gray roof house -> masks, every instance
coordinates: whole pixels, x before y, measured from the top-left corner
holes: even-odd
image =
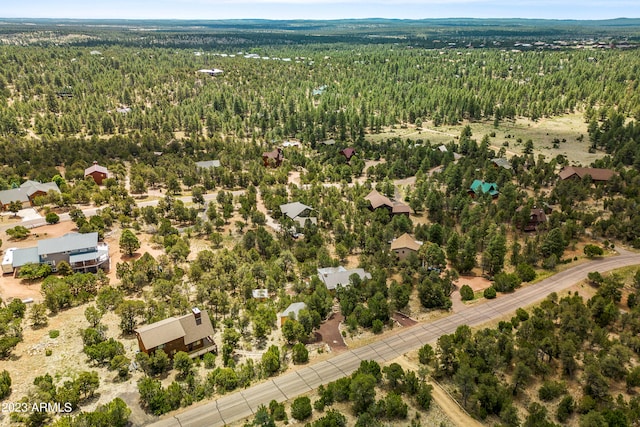
[[[310,215],[313,208],[304,204],[300,202],[291,203],[280,205],[280,209],[283,215],[285,215],[293,220],[297,223],[303,228],[305,224],[308,220],[313,224],[317,224],[317,217],[311,217]]]
[[[221,166],[221,164],[219,160],[210,160],[206,161],[203,161],[195,162],[195,164],[198,168],[205,169],[217,168]]]
[[[278,317],[280,326],[282,326],[286,320],[290,318],[297,319],[300,311],[307,308],[305,302],[297,302],[290,304],[282,313],[278,313]]]
[[[55,273],[60,262],[65,261],[69,263],[74,272],[97,272],[98,267],[104,270],[110,269],[109,247],[106,243],[98,242],[98,232],[84,234],[76,233],[69,233],[61,237],[37,241],[37,247],[16,249],[13,254],[12,266],[14,271],[29,263],[41,264],[45,263],[50,265]]]
[[[12,202],[17,201],[21,202],[23,208],[26,208],[33,204],[35,197],[48,194],[48,192],[52,190],[58,193],[61,193],[58,187],[54,182],[42,183],[30,180],[27,180],[17,188],[1,191],[0,192],[0,202],[1,204],[0,209],[7,209],[9,204]]]
[[[349,279],[351,275],[355,274],[359,276],[362,280],[367,279],[371,279],[372,275],[361,268],[347,269],[342,266],[337,267],[319,268],[317,270],[319,278],[325,285],[328,290],[335,290],[339,285],[345,287],[350,284]]]

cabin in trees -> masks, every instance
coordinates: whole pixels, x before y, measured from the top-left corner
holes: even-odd
[[[35,204],[35,199],[39,196],[46,196],[50,190],[60,194],[58,186],[53,182],[44,183],[28,180],[19,186],[21,187],[13,188],[8,190],[0,191],[0,196],[1,210],[9,210],[9,205],[13,202],[19,202],[22,208],[27,208]]]
[[[524,231],[537,231],[538,226],[547,222],[547,218],[545,213],[543,209],[534,207],[530,209],[529,220],[525,223],[523,227]],[[515,210],[520,214],[525,207],[521,206]]]
[[[568,179],[580,180],[589,175],[593,182],[606,182],[610,180],[616,173],[612,170],[608,169],[594,168],[589,168],[570,166],[565,166],[560,172],[558,177],[562,180],[570,180]]]
[[[280,209],[283,215],[284,215],[296,222],[300,227],[304,227],[307,221],[309,221],[313,224],[317,224],[317,218],[310,215],[313,210],[313,208],[304,204],[300,202],[291,203],[280,205]]]
[[[507,159],[503,158],[493,158],[491,161],[495,168],[503,168],[508,170],[512,170],[513,168],[509,161]]]
[[[339,153],[344,156],[348,164],[349,163],[351,159],[355,154],[356,156],[356,150],[353,148],[349,147],[342,150]]]
[[[361,268],[347,269],[342,266],[336,267],[318,268],[317,270],[319,278],[325,285],[328,290],[334,290],[339,286],[346,287],[350,285],[350,277],[355,274],[362,280],[371,279],[372,275]]]
[[[200,169],[213,169],[217,168],[221,166],[221,164],[219,160],[210,160],[206,161],[201,161],[195,162],[196,167]]]
[[[98,165],[98,161],[94,161],[91,167],[85,169],[84,174],[84,178],[91,176],[97,185],[102,185],[104,180],[110,177],[109,172],[106,167]]]
[[[163,350],[169,357],[173,357],[177,352],[182,351],[188,353],[190,357],[194,358],[209,352],[217,352],[217,347],[213,340],[214,330],[207,312],[194,307],[191,313],[178,317],[172,317],[135,329],[140,351],[150,355],[158,350]]]
[[[297,302],[291,304],[282,312],[278,314],[279,324],[281,327],[288,318],[294,320],[298,319],[299,313],[302,310],[308,308],[304,302]]]
[[[485,194],[489,194],[493,198],[497,198],[499,194],[498,187],[497,183],[491,183],[480,180],[474,180],[469,189],[468,192],[474,198],[479,195]]]
[[[56,272],[59,265],[63,261],[68,263],[74,272],[87,273],[96,273],[98,269],[109,270],[110,266],[109,248],[108,244],[98,241],[98,232],[90,233],[69,233],[60,237],[38,241],[35,247],[17,249],[13,251],[12,266],[15,272],[27,264],[47,264],[51,266],[52,271]]]
[[[260,289],[253,289],[252,292],[252,297],[255,299],[259,301],[264,301],[268,299],[269,297],[268,289],[262,288],[258,288]]]
[[[264,152],[262,155],[263,163],[265,167],[279,167],[281,164],[284,158],[283,152],[281,148],[277,148],[270,152]]]
[[[398,238],[393,240],[391,243],[391,250],[395,253],[399,260],[403,260],[407,258],[411,253],[415,253],[419,250],[423,243],[419,241],[414,240],[407,232]]]
[[[388,197],[382,195],[374,189],[364,198],[369,201],[371,210],[375,210],[380,208],[384,208],[389,210],[392,215],[396,215],[401,214],[409,216],[410,212],[410,207],[400,202],[391,201]]]

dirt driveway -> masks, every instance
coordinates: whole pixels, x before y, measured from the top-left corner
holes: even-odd
[[[345,351],[347,347],[341,334],[339,328],[340,323],[344,321],[344,316],[339,312],[337,313],[333,313],[328,320],[321,324],[318,333],[320,335],[323,342],[327,343],[333,352]]]

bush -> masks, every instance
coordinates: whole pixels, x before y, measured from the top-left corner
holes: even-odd
[[[50,330],[49,333],[49,337],[53,339],[57,338],[58,337],[60,333],[59,330]]]
[[[566,385],[562,382],[550,381],[545,381],[538,391],[538,396],[540,400],[547,402],[551,401],[566,393],[567,391]]]
[[[291,416],[295,419],[300,421],[306,419],[310,417],[312,412],[312,408],[310,400],[308,396],[303,396],[295,399],[291,407]]]
[[[519,276],[515,274],[511,273],[506,273],[502,272],[495,275],[494,286],[496,291],[501,292],[511,292],[515,290],[515,288],[519,287],[521,280]]]
[[[11,392],[11,387],[12,381],[9,373],[7,370],[3,370],[0,374],[0,400],[1,400],[7,397]]]
[[[216,365],[215,366],[216,355],[210,352],[204,355],[203,358],[204,365],[206,369],[214,369]]]
[[[55,213],[54,212],[50,212],[46,214],[45,219],[46,223],[49,224],[56,224],[60,221],[60,217]]]
[[[564,397],[559,403],[556,415],[557,420],[562,423],[566,422],[569,417],[573,414],[575,408],[575,404],[573,399],[570,395]]]
[[[295,364],[300,364],[308,362],[309,358],[308,355],[308,351],[305,345],[301,343],[298,343],[293,346],[292,353],[292,357]]]
[[[484,290],[483,295],[486,299],[495,299],[497,294],[495,288],[492,286]]]
[[[52,355],[52,349],[46,349],[45,352],[45,356],[47,356],[47,357]]]
[[[534,269],[531,265],[524,263],[520,263],[516,269],[516,273],[520,278],[524,282],[530,282],[535,279],[537,275]]]
[[[604,252],[602,248],[596,245],[590,244],[586,244],[583,250],[583,251],[586,256],[590,258],[592,258],[597,256],[601,256],[605,253]]]
[[[460,293],[462,301],[469,301],[474,299],[474,293],[472,288],[468,285],[463,285],[460,290]]]
[[[376,334],[378,334],[382,332],[384,327],[384,323],[379,319],[375,319],[372,323],[372,332]]]

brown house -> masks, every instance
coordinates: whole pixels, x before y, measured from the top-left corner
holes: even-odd
[[[216,352],[217,348],[212,338],[214,333],[213,327],[206,311],[201,311],[197,308],[193,308],[192,313],[179,317],[173,317],[148,325],[143,326],[135,330],[140,351],[150,355],[157,350],[163,350],[170,357],[180,351],[186,352],[193,358],[209,352]]]
[[[409,216],[410,214],[410,207],[400,202],[396,202],[392,201],[387,197],[381,194],[374,189],[364,198],[370,203],[370,210],[375,210],[381,208],[385,208],[389,210],[392,215],[403,214]]]
[[[344,156],[347,161],[348,163],[354,155],[356,155],[356,150],[353,148],[346,148],[340,151],[340,153]]]
[[[606,182],[610,180],[615,173],[614,171],[609,169],[593,168],[588,168],[571,166],[567,166],[562,169],[559,174],[560,179],[564,180],[571,179],[582,179],[587,175],[591,176],[593,182]]]
[[[98,165],[97,161],[94,161],[92,166],[86,169],[85,168],[84,177],[91,176],[98,185],[102,185],[103,180],[107,179],[110,175],[106,167]]]
[[[528,222],[524,226],[524,231],[537,231],[538,226],[547,222],[547,218],[545,213],[543,209],[534,207],[530,209],[530,216]],[[522,206],[515,210],[517,212],[521,212],[523,208]]]
[[[271,166],[276,167],[280,166],[284,158],[284,156],[281,148],[277,148],[270,152],[264,152],[262,155],[263,163],[265,167]]]

